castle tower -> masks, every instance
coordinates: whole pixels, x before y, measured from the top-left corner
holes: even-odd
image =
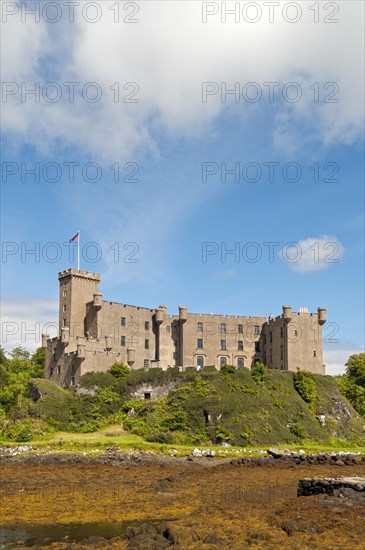
[[[96,311],[100,310],[102,302],[99,290],[100,274],[92,273],[72,268],[61,272],[58,275],[60,287],[59,302],[59,334],[63,339],[67,339],[65,327],[68,331],[68,338],[72,339],[85,336],[85,319],[86,313],[85,304],[92,302],[92,305]]]

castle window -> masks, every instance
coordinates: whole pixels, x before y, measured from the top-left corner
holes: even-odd
[[[226,324],[224,323],[223,322],[220,326],[220,332],[222,333],[226,333]]]
[[[221,340],[220,343],[220,348],[221,350],[225,350],[227,349],[226,344],[226,340]]]
[[[237,344],[238,344],[238,350],[243,350],[243,341],[241,340],[239,340]]]
[[[174,341],[173,339],[173,343],[176,348],[177,346],[177,340],[175,339]]]
[[[144,395],[144,399],[146,400],[150,400],[151,398],[151,393],[149,392],[145,392]]]
[[[296,328],[294,331],[294,335],[297,336],[298,334],[298,332]]]
[[[66,312],[67,308],[67,306],[65,303],[63,306],[63,312]]]
[[[67,290],[64,290],[63,293],[63,297],[66,297],[67,295]]]
[[[196,357],[196,359],[197,363],[196,363],[199,368],[202,368],[204,365],[204,357],[199,355],[199,356]]]
[[[166,333],[170,333],[171,328],[168,324],[166,327]]]
[[[175,351],[173,354],[173,359],[176,360],[177,358],[177,354]]]
[[[71,385],[74,386],[75,384],[75,377],[73,377],[75,376],[71,377]]]
[[[240,368],[244,367],[244,359],[240,357],[237,360],[237,367]]]
[[[57,374],[60,375],[61,373],[61,367],[59,366],[57,366]]]
[[[243,326],[242,324],[238,324],[238,333],[243,333]]]
[[[149,329],[149,323],[147,320],[145,323],[145,330],[148,331]]]
[[[227,363],[227,358],[226,356],[222,356],[219,358],[220,362],[220,367],[225,366]]]
[[[272,331],[270,331],[270,343],[272,343]]]
[[[203,332],[203,323],[199,322],[197,324],[197,331],[199,332]]]
[[[284,334],[283,328],[282,326],[280,330],[281,338],[283,338]]]
[[[147,369],[148,369],[150,365],[150,361],[148,359],[144,359],[144,368]]]
[[[260,352],[260,344],[257,340],[257,342],[255,342],[255,350],[256,352]]]
[[[281,360],[283,360],[284,356],[283,346],[281,346]]]
[[[121,336],[121,346],[123,346],[123,348],[126,344],[126,340],[125,336]]]
[[[67,325],[67,321],[64,317],[63,322],[63,326],[66,327]]]
[[[145,347],[144,345],[145,349],[149,349],[149,340],[147,339],[145,339]]]
[[[197,348],[199,349],[203,349],[203,339],[197,339]]]
[[[176,333],[177,333],[177,325],[173,325],[173,332]]]
[[[53,369],[54,371],[53,367],[50,367],[50,376],[54,375],[53,374]]]
[[[124,327],[126,326],[126,319],[125,317],[121,317],[121,326]]]
[[[260,333],[260,327],[259,325],[255,325],[255,332],[254,330],[255,335],[259,335]]]
[[[313,350],[313,357],[316,357],[316,350]]]

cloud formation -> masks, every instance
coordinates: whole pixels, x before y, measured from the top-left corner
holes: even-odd
[[[276,113],[275,123],[270,130],[272,141],[279,149],[290,150],[312,143],[351,143],[361,137],[363,106],[362,55],[356,55],[348,62],[348,52],[362,52],[362,19],[363,7],[359,1],[340,2],[339,22],[333,24],[315,23],[307,2],[299,2],[303,13],[299,22],[290,24],[279,15],[272,24],[266,15],[254,25],[243,21],[236,23],[231,16],[223,23],[219,14],[202,23],[202,4],[198,2],[141,2],[137,24],[114,23],[110,11],[115,2],[102,1],[102,19],[93,24],[76,15],[74,23],[68,23],[65,10],[59,23],[47,24],[42,16],[38,24],[31,16],[21,23],[21,10],[3,25],[3,82],[25,82],[30,89],[38,81],[42,91],[39,104],[29,95],[24,103],[19,102],[20,92],[8,98],[3,122],[5,130],[16,140],[32,143],[42,153],[62,143],[108,160],[130,157],[136,149],[155,153],[160,132],[173,137],[198,136],[211,132],[216,119],[224,110],[237,109],[247,117],[263,108],[268,102],[246,103],[240,94],[238,105],[230,93],[222,103],[222,88],[232,89],[237,83],[241,92],[246,83],[255,82],[268,99],[268,83],[277,83],[273,108]],[[56,102],[45,101],[42,95],[48,81],[58,82],[62,90],[62,98]],[[102,93],[99,101],[91,103],[82,98],[83,84],[96,82]],[[283,85],[293,81],[302,93],[298,102],[283,101]],[[219,91],[202,102],[202,82],[215,82]],[[67,82],[77,82],[75,103],[68,101]],[[126,98],[132,95],[139,103],[126,103]],[[327,82],[335,82],[334,86],[325,88]],[[119,101],[115,101],[117,87],[119,91]]]
[[[280,252],[280,256],[290,267],[294,271],[300,273],[306,273],[320,271],[332,265],[338,264],[344,253],[344,248],[342,244],[336,237],[323,235],[319,237],[311,237],[297,242],[286,245]]]

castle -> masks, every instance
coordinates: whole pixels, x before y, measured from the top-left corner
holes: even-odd
[[[322,347],[322,326],[326,321],[326,308],[320,306],[316,313],[309,313],[307,308],[300,308],[298,313],[293,312],[291,306],[283,306],[281,315],[275,317],[222,315],[190,313],[185,306],[180,306],[178,315],[168,315],[164,304],[154,309],[103,300],[99,289],[100,275],[72,268],[59,273],[60,292],[59,297],[59,336],[54,338],[42,335],[42,346],[46,351],[45,377],[60,385],[67,386],[79,384],[81,375],[93,371],[106,371],[116,362],[127,363],[132,369],[178,367],[183,370],[188,367],[200,368],[210,365],[219,368],[227,363],[238,368],[250,368],[257,362],[263,362],[268,368],[286,371],[306,370],[313,373],[324,374]]]

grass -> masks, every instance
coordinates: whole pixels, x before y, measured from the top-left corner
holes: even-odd
[[[1,444],[7,447],[15,447],[23,445],[32,446],[35,450],[28,452],[30,453],[46,451],[54,453],[78,453],[82,452],[94,455],[98,452],[104,452],[107,447],[117,447],[122,450],[150,451],[163,454],[169,454],[175,449],[177,456],[189,455],[196,448],[208,448],[215,451],[217,456],[225,457],[250,456],[260,456],[259,449],[265,450],[270,446],[246,446],[244,453],[242,447],[236,446],[225,448],[221,446],[205,444],[196,446],[176,445],[147,442],[141,437],[127,432],[117,425],[89,433],[78,433],[58,432],[48,440],[35,440],[24,443],[2,440]],[[330,443],[319,444],[313,441],[305,441],[301,444],[275,445],[280,449],[286,448],[293,451],[303,449],[306,453],[337,452],[343,451],[352,452],[364,452],[363,447],[352,445],[346,442],[334,440]]]

